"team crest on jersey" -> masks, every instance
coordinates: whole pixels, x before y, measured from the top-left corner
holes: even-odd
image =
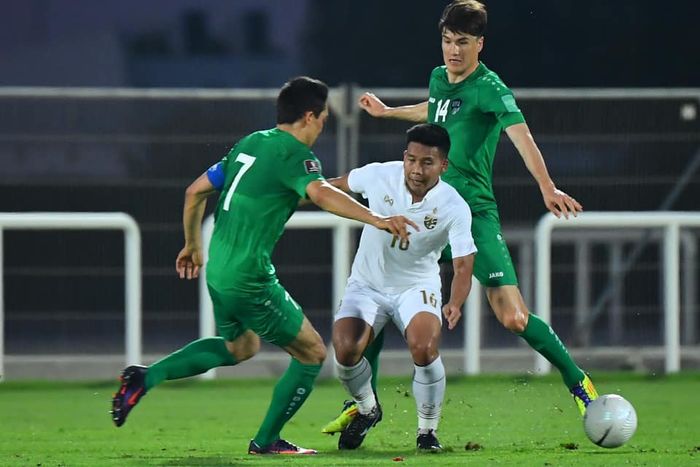
[[[308,160],[308,159],[304,161],[304,164],[306,173],[321,173],[321,167],[319,161],[315,160]]]
[[[425,227],[429,230],[432,230],[436,225],[438,220],[437,215],[437,208],[435,208],[432,214],[425,215],[424,222]]]
[[[450,106],[450,113],[453,115],[457,113],[460,109],[462,104],[462,100],[460,99],[455,99],[451,101]]]

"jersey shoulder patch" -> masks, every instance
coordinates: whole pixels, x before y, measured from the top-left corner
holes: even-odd
[[[307,174],[316,173],[321,173],[322,171],[320,163],[318,160],[310,159],[306,159],[305,161],[304,159],[304,164],[305,170]]]

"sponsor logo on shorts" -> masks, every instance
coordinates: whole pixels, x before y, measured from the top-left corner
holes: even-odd
[[[489,279],[497,278],[501,278],[504,277],[504,272],[500,271],[496,272],[493,272],[489,274]]]

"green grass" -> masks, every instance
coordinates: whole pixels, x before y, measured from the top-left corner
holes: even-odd
[[[668,377],[611,374],[595,375],[601,393],[620,393],[634,403],[639,417],[639,429],[628,445],[612,450],[601,449],[587,440],[576,408],[557,377],[537,378],[505,377],[450,378],[440,428],[440,439],[447,452],[439,454],[417,454],[414,449],[416,419],[409,378],[381,378],[379,395],[384,407],[384,419],[368,436],[362,448],[352,452],[336,450],[337,437],[320,435],[320,427],[337,413],[345,394],[337,381],[321,381],[305,405],[284,430],[283,436],[300,445],[319,449],[320,455],[297,458],[246,455],[247,444],[257,429],[269,401],[273,382],[256,380],[166,383],[149,393],[120,430],[112,426],[108,412],[109,401],[116,384],[16,382],[0,383],[0,465],[55,466],[130,466],[153,465],[183,466],[286,465],[536,465],[541,466],[700,465],[700,406],[697,397],[700,377],[697,373]],[[464,450],[468,442],[480,444],[481,450]]]

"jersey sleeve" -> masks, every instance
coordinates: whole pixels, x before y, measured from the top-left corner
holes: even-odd
[[[226,156],[223,160],[216,163],[209,168],[206,172],[208,179],[217,191],[221,191],[224,188],[225,180],[224,163],[226,159]]]
[[[458,200],[452,204],[455,208],[453,213],[454,217],[453,221],[450,227],[448,237],[452,252],[452,257],[456,258],[470,255],[477,252],[477,250],[471,232],[471,228],[472,218],[470,208],[462,198],[457,195],[454,197]]]
[[[326,180],[322,174],[322,168],[321,163],[315,155],[310,151],[299,151],[290,155],[286,161],[283,172],[279,174],[282,182],[285,186],[293,190],[302,198],[307,198],[306,189],[307,185],[314,181],[321,181]]]
[[[516,101],[512,92],[497,76],[488,74],[481,78],[482,81],[479,92],[479,107],[484,113],[493,113],[501,125],[506,128],[515,124],[524,123],[525,119],[517,105]]]
[[[348,186],[352,192],[360,194],[365,198],[367,198],[367,192],[376,178],[377,172],[382,165],[379,163],[371,163],[362,167],[354,169],[348,174]]]

